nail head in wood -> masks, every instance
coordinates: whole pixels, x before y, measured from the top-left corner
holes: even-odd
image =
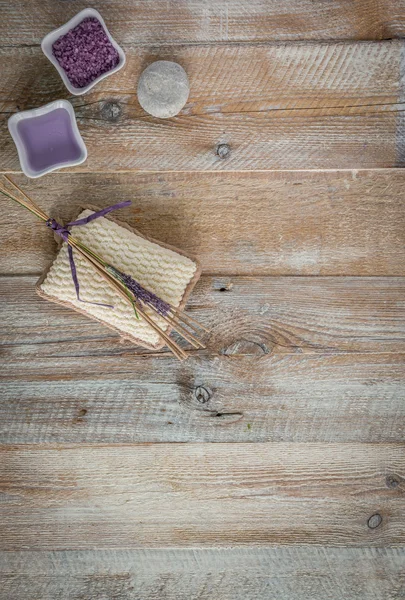
[[[101,108],[101,114],[104,119],[108,121],[117,121],[122,113],[122,109],[119,103],[115,102],[105,102]]]
[[[220,144],[217,146],[217,150],[216,153],[219,157],[220,159],[224,159],[230,156],[230,146],[227,144]]]
[[[179,113],[186,103],[188,98],[190,89],[187,75],[184,69],[177,63],[170,61],[156,61],[147,67],[141,75],[138,84],[138,100],[140,104],[145,111],[153,116],[160,118],[168,118],[173,117]]]
[[[382,522],[382,516],[378,513],[377,513],[373,515],[368,519],[368,526],[370,529],[374,529],[380,526]]]

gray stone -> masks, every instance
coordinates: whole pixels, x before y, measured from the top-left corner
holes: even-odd
[[[141,75],[138,84],[138,99],[140,104],[144,110],[153,116],[161,118],[169,118],[177,115],[184,106],[187,101],[189,94],[189,84],[187,75],[185,71],[179,64],[169,61],[156,61],[147,67]]]

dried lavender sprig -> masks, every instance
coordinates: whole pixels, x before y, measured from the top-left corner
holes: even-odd
[[[145,288],[130,276],[120,271],[111,265],[106,265],[106,270],[117,279],[134,295],[136,299],[147,305],[153,306],[157,311],[157,312],[163,316],[167,315],[171,309],[170,305],[156,295]]]

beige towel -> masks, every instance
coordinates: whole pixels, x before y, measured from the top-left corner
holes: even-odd
[[[72,235],[118,269],[134,278],[143,286],[174,306],[182,308],[200,275],[200,268],[197,262],[171,247],[144,237],[137,231],[109,216],[102,217],[87,224],[73,228]],[[107,283],[84,258],[74,251],[75,261],[80,288],[80,296],[82,300],[113,305],[113,309],[78,301],[71,274],[66,243],[63,243],[54,261],[38,281],[37,288],[38,293],[49,300],[68,306],[103,323],[119,332],[122,336],[148,348],[155,349],[161,348],[164,344],[159,335],[141,318],[137,321],[132,307],[114,290]],[[148,313],[164,331],[168,331],[168,325],[148,309]],[[92,206],[84,209],[77,218],[82,218],[100,209]]]

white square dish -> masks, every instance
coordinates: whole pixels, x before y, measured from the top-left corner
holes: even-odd
[[[116,72],[122,68],[126,61],[125,55],[122,49],[112,37],[101,15],[97,10],[90,8],[86,8],[78,13],[65,24],[49,33],[43,39],[41,45],[42,50],[45,55],[55,67],[59,73],[66,87],[72,95],[80,95],[84,94],[96,85],[100,81]],[[64,69],[59,63],[53,52],[53,44],[61,37],[65,35],[71,30],[81,23],[85,18],[95,18],[100,22],[110,42],[117,52],[119,56],[119,62],[115,67],[101,74],[87,85],[81,88],[73,86]]]
[[[66,100],[57,100],[41,107],[16,113],[9,118],[8,123],[9,130],[17,149],[21,168],[25,175],[31,178],[36,178],[58,169],[77,165],[83,163],[87,157],[87,149],[78,129],[73,106]],[[31,127],[30,133],[27,127]]]

